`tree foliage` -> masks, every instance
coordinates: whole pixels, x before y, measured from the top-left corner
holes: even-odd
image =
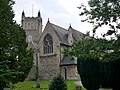
[[[77,57],[79,59],[77,60],[78,64],[77,65],[79,74],[80,74],[83,85],[88,90],[98,90],[98,89],[100,86],[105,87],[110,87],[114,89],[112,90],[119,90],[119,84],[118,84],[120,80],[119,76],[120,74],[120,68],[119,70],[120,64],[120,36],[118,33],[118,32],[120,28],[120,11],[119,13],[120,5],[120,0],[89,0],[88,3],[88,7],[82,4],[80,7],[77,7],[83,11],[80,14],[80,16],[86,16],[86,19],[80,21],[84,22],[88,22],[92,24],[93,26],[93,35],[95,34],[96,30],[104,25],[108,25],[110,28],[107,32],[107,33],[102,36],[104,37],[107,35],[111,35],[114,33],[117,38],[115,39],[117,40],[111,39],[113,40],[99,39],[92,38],[85,40],[87,39],[82,40],[77,43],[70,49],[65,50],[66,55],[72,55]]]
[[[67,49],[64,50],[65,55],[72,55],[78,57],[84,57],[82,56],[86,57],[85,56],[95,57],[99,57],[99,59],[102,59],[106,53],[104,53],[110,50],[114,50],[118,51],[120,48],[118,50],[118,46],[116,50],[116,47],[114,45],[120,41],[116,40],[111,40],[101,39],[97,38],[99,39],[91,38],[89,39],[84,39],[78,42],[71,47],[73,48]]]
[[[88,6],[82,5],[78,8],[83,10],[82,11],[80,14],[80,16],[81,16],[85,15],[86,17],[86,19],[81,21],[85,22],[86,21],[92,24],[93,24],[94,28],[93,29],[93,33],[95,32],[97,28],[102,26],[105,25],[110,25],[108,26],[112,29],[108,30],[109,31],[105,34],[108,35],[113,35],[111,34],[115,33],[115,35],[120,28],[120,21],[119,23],[120,15],[119,9],[120,7],[120,0],[89,0],[88,3],[89,8],[86,7]]]
[[[99,62],[99,58],[94,58],[86,56],[87,57],[79,57],[77,61],[77,67],[78,73],[79,73],[81,78],[82,84],[87,90],[98,90],[100,87],[100,74],[99,70],[100,70]]]
[[[0,0],[0,78],[2,78],[8,82],[10,82],[15,83],[19,81],[23,81],[27,76],[28,72],[29,72],[31,67],[32,67],[33,61],[33,51],[31,50],[27,50],[27,46],[26,39],[25,31],[13,20],[14,16],[14,11],[13,13],[12,7],[14,3],[14,1],[10,0]],[[1,80],[3,79],[0,79],[0,83],[3,83]],[[5,87],[4,85],[2,86],[0,86],[1,87]],[[1,85],[3,84],[0,84]]]
[[[120,49],[119,45],[120,41],[119,39],[115,40],[98,39],[92,38],[88,38],[90,39],[84,39],[73,45],[74,46],[70,48],[72,49],[65,49],[64,53],[67,55],[76,56],[78,58],[77,62],[77,66],[78,72],[80,75],[83,86],[88,90],[97,90],[101,87],[100,86],[108,88],[113,88],[115,90],[119,90],[119,84],[118,84],[120,80],[119,76],[120,74],[120,68],[119,70],[120,62]]]

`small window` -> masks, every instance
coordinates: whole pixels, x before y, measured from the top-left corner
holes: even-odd
[[[33,23],[31,23],[31,29],[33,29]]]
[[[36,25],[38,24],[34,23],[35,30],[36,29],[37,29]]]
[[[53,53],[53,44],[52,37],[48,34],[47,34],[44,39],[44,54],[46,54]]]
[[[28,29],[30,29],[30,23],[28,23]]]

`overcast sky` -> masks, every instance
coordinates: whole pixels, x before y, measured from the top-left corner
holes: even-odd
[[[81,22],[81,17],[79,15],[80,11],[77,7],[81,5],[81,3],[85,3],[88,1],[86,0],[15,0],[15,4],[16,3],[13,8],[15,13],[15,19],[19,25],[21,22],[21,14],[24,9],[24,11],[26,16],[30,17],[35,16],[37,16],[38,11],[40,10],[43,21],[43,25],[44,27],[47,22],[47,21],[49,17],[50,22],[65,28],[67,29],[71,23],[71,26],[75,29],[80,31],[84,33],[87,31],[89,31],[93,28],[92,27],[90,24],[84,23]]]
[[[77,7],[81,5],[81,3],[87,4],[87,1],[89,0],[15,0],[15,4],[16,3],[13,7],[15,14],[15,18],[14,18],[17,22],[19,25],[21,22],[21,16],[23,9],[24,11],[26,16],[28,17],[32,17],[32,16],[36,17],[38,13],[39,9],[40,10],[43,21],[43,28],[44,28],[47,22],[47,21],[49,17],[50,22],[60,26],[64,28],[68,29],[69,25],[70,25],[70,23],[73,28],[82,32],[85,33],[88,31],[92,31],[92,25],[90,24],[81,22],[82,17],[79,16],[80,11]],[[102,32],[102,30],[98,30],[97,33],[98,34],[100,35]]]

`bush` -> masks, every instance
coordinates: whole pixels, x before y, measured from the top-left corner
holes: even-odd
[[[119,81],[120,83],[120,50],[119,52],[115,52],[111,53],[110,54],[105,56],[104,59],[104,61],[101,66],[101,77],[102,75],[101,82],[101,86],[104,87],[109,87],[113,89],[114,90],[119,90],[120,88]]]
[[[0,75],[0,90],[3,90],[3,88],[8,87],[9,87],[9,83],[4,77]]]
[[[80,75],[83,86],[88,90],[98,90],[100,87],[100,75],[99,68],[100,70],[99,63],[99,59],[98,58],[86,57],[88,56],[84,57],[79,57],[77,61],[77,67],[79,75]]]
[[[49,90],[67,90],[67,85],[64,79],[61,75],[56,75],[58,76],[54,77],[49,86]]]

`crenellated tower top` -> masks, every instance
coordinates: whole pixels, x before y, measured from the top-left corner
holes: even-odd
[[[21,22],[22,26],[25,31],[28,38],[31,37],[32,37],[33,42],[37,43],[42,33],[42,19],[41,14],[39,9],[38,14],[38,16],[36,17],[31,16],[33,17],[27,17],[26,18],[25,13],[23,10],[22,15]]]

